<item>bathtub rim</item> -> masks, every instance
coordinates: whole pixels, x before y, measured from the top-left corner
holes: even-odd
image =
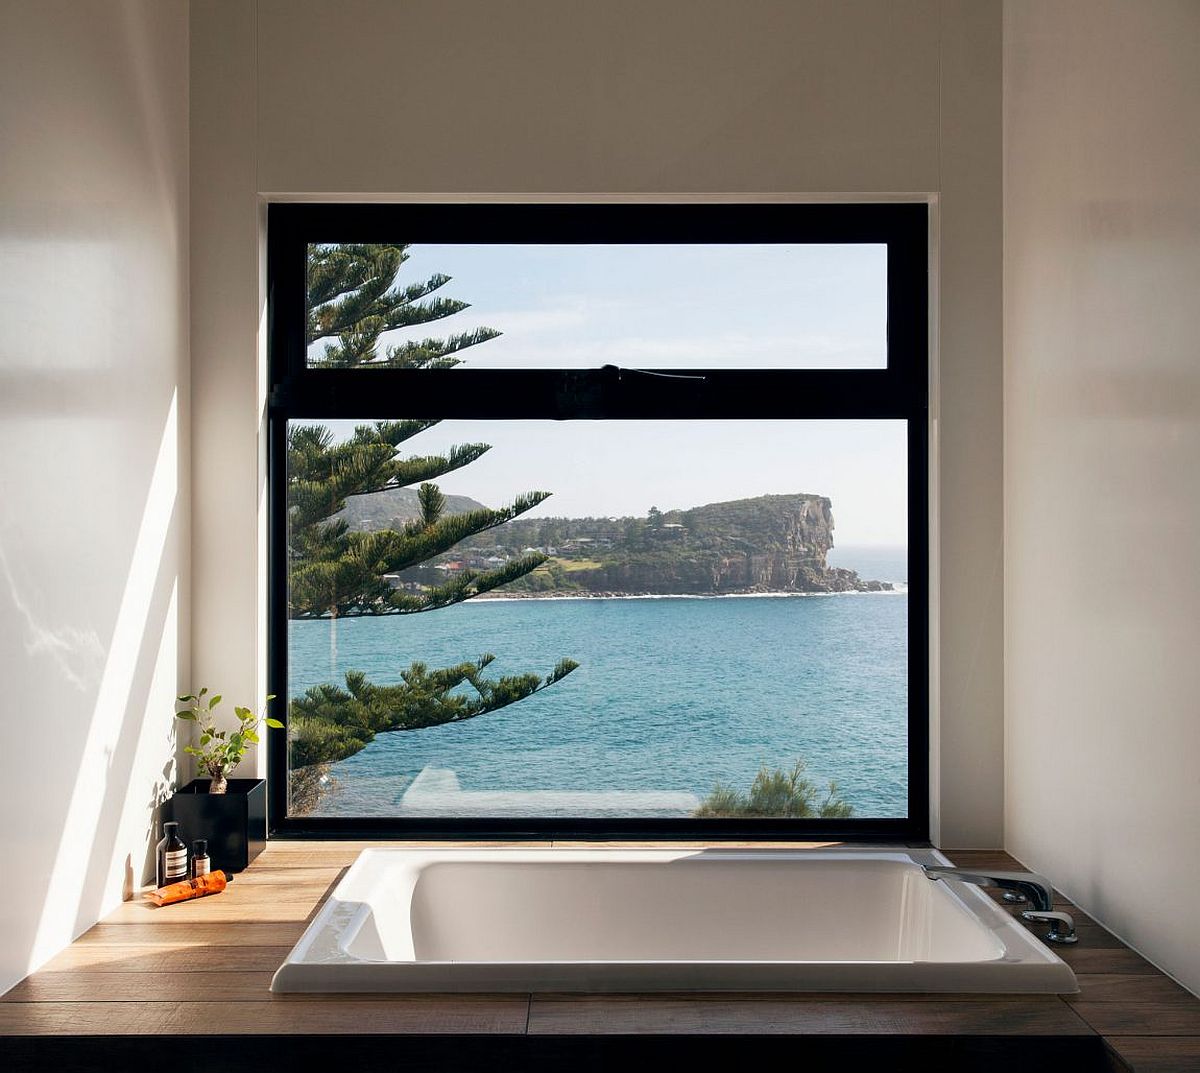
[[[440,990],[463,993],[513,992],[616,993],[744,993],[755,992],[826,993],[1075,994],[1079,989],[1074,972],[1060,957],[980,888],[954,880],[940,879],[935,886],[995,937],[1003,948],[998,957],[965,962],[929,961],[725,959],[693,960],[508,959],[504,961],[368,959],[345,950],[372,912],[368,889],[361,900],[343,901],[337,894],[360,883],[377,861],[400,856],[433,862],[532,858],[579,864],[600,857],[619,862],[671,861],[690,858],[820,861],[842,859],[887,860],[916,865],[953,863],[935,848],[852,845],[802,849],[711,846],[699,847],[626,847],[611,844],[601,847],[372,847],[361,850],[271,979],[270,991],[280,993],[424,992]],[[711,973],[758,975],[759,984],[742,981],[733,986],[660,987],[654,984],[655,969],[678,972],[681,965],[699,981]],[[889,982],[889,987],[854,986],[856,977],[875,971],[898,975],[901,967],[913,979]],[[996,984],[949,985],[957,974],[994,974]],[[350,986],[332,987],[318,980],[333,965]],[[788,986],[787,976],[826,976],[826,981],[806,979],[804,986]],[[570,986],[582,975],[596,978],[587,987]],[[463,986],[465,976],[480,982],[478,986]],[[308,956],[324,941],[315,958]]]

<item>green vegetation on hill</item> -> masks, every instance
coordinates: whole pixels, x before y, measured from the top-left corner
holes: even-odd
[[[417,489],[406,487],[385,489],[369,495],[359,495],[348,498],[345,507],[333,520],[346,522],[351,530],[372,531],[383,529],[401,530],[407,524],[422,517],[423,512]],[[444,514],[455,515],[486,510],[484,505],[466,496],[444,495]]]
[[[765,592],[825,592],[879,590],[891,585],[860,579],[855,572],[828,566],[826,556],[833,543],[833,518],[829,499],[811,494],[762,496],[664,512],[653,507],[643,518],[519,518],[460,542],[452,552],[395,579],[402,588],[436,584],[460,570],[493,567],[520,556],[543,555],[542,566],[505,585],[505,594],[719,594]]]

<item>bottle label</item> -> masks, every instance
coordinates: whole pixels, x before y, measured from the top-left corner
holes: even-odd
[[[169,850],[165,852],[164,870],[166,878],[170,879],[181,878],[186,878],[187,872],[187,848],[176,850]]]

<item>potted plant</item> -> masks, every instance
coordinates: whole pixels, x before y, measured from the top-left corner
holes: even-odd
[[[237,727],[222,730],[215,723],[215,710],[222,700],[221,694],[210,695],[206,687],[197,694],[178,697],[183,708],[175,712],[177,718],[197,724],[199,735],[197,744],[188,744],[184,751],[196,758],[199,769],[209,778],[198,778],[178,790],[167,806],[171,818],[179,823],[184,840],[207,839],[212,868],[235,873],[245,868],[266,845],[266,803],[265,782],[261,779],[230,778],[251,744],[259,744],[259,726],[282,728],[281,722],[264,714],[256,714],[248,708],[236,706]]]

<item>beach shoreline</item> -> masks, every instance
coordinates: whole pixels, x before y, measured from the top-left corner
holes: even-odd
[[[499,602],[541,600],[659,600],[772,599],[850,596],[904,596],[908,594],[907,583],[894,583],[890,589],[870,590],[852,590],[821,592],[778,591],[760,592],[702,593],[631,593],[607,591],[591,592],[568,590],[553,590],[535,593],[483,593],[471,598],[471,602]]]

